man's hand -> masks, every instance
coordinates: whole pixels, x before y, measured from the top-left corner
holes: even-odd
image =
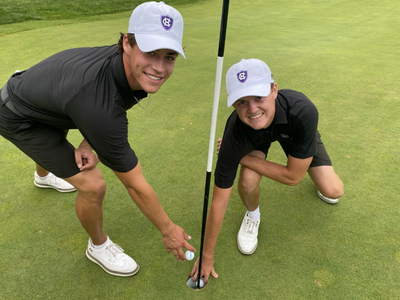
[[[217,141],[218,145],[217,143],[217,154],[218,156],[219,152],[221,146],[222,140],[222,138],[219,138]]]
[[[206,258],[203,253],[201,272],[201,277],[204,277],[204,284],[206,285],[208,281],[210,274],[215,278],[219,278],[213,267],[214,261],[212,258]],[[198,280],[198,274],[199,258],[198,258],[192,270],[190,275],[192,279],[194,282]]]
[[[172,223],[167,233],[163,234],[162,238],[166,248],[169,253],[173,252],[177,261],[181,260],[185,261],[186,259],[185,255],[182,249],[182,247],[190,251],[194,252],[197,250],[189,244],[186,240],[190,240],[192,238],[180,227]]]
[[[88,143],[84,140],[76,150],[75,148],[75,160],[77,165],[80,170],[81,171],[86,170],[84,169],[90,170],[95,168],[99,161],[98,157],[94,152],[93,154],[92,149]]]

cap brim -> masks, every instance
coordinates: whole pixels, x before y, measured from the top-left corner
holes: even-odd
[[[228,97],[227,104],[229,108],[234,102],[235,102],[239,99],[248,96],[256,96],[265,97],[269,95],[271,86],[268,82],[268,84],[264,84],[246,87],[246,88],[239,89],[238,91],[231,93]]]
[[[138,46],[140,50],[144,52],[148,52],[161,49],[169,49],[173,50],[177,52],[186,60],[183,49],[180,43],[174,39],[157,35],[145,34],[135,34],[135,38]]]

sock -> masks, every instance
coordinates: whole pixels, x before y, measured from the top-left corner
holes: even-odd
[[[95,245],[93,244],[91,239],[90,238],[90,242],[93,248],[96,249],[101,249],[108,243],[109,239],[108,235],[107,237],[107,240],[101,245]]]
[[[256,210],[252,211],[248,211],[248,216],[251,218],[255,219],[259,219],[260,218],[260,214],[259,205]]]
[[[49,174],[45,175],[47,176],[42,177],[37,174],[37,173],[36,171],[36,175],[40,178],[38,179],[45,180]]]

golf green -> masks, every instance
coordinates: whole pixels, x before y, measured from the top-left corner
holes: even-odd
[[[299,185],[290,187],[263,178],[261,185],[261,218],[258,249],[252,256],[243,256],[237,249],[236,236],[245,211],[235,187],[220,233],[215,255],[215,269],[220,278],[212,278],[206,288],[195,292],[185,285],[194,262],[176,262],[172,254],[166,252],[160,234],[138,209],[112,171],[100,164],[108,187],[104,203],[104,226],[107,234],[138,262],[141,268],[135,276],[128,278],[113,277],[84,257],[88,239],[75,214],[75,194],[64,194],[36,188],[33,183],[34,164],[8,141],[0,136],[0,299],[296,299],[400,299],[400,244],[399,173],[400,89],[398,83],[400,76],[400,7],[395,0],[371,1],[297,1],[231,0],[230,5],[216,137],[221,137],[227,118],[233,110],[226,105],[225,75],[229,67],[243,58],[258,58],[268,63],[279,88],[289,88],[303,92],[315,103],[319,111],[319,131],[337,172],[344,184],[345,193],[337,205],[329,205],[318,199],[313,183],[307,175]],[[187,59],[178,58],[174,72],[158,93],[152,96],[150,105],[145,111],[137,107],[129,111],[129,140],[141,163],[146,179],[153,187],[170,218],[192,236],[190,243],[200,252],[201,220],[222,4],[221,0],[208,0],[203,2],[175,6],[183,15],[185,26],[183,42]],[[68,48],[109,45],[117,42],[120,32],[126,32],[131,11],[66,22],[41,21],[50,26],[31,26],[38,29],[20,31],[0,36],[0,86],[17,69],[22,70],[57,52]],[[269,160],[283,164],[287,159],[278,145],[273,144],[269,154]],[[75,129],[68,135],[76,147],[83,138]]]

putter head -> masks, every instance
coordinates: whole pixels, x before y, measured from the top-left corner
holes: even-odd
[[[189,288],[190,286],[190,288],[195,290],[202,289],[204,286],[204,281],[203,276],[200,280],[200,289],[198,286],[198,280],[194,281],[193,281],[191,276],[190,278],[190,274],[189,276],[186,283]]]

